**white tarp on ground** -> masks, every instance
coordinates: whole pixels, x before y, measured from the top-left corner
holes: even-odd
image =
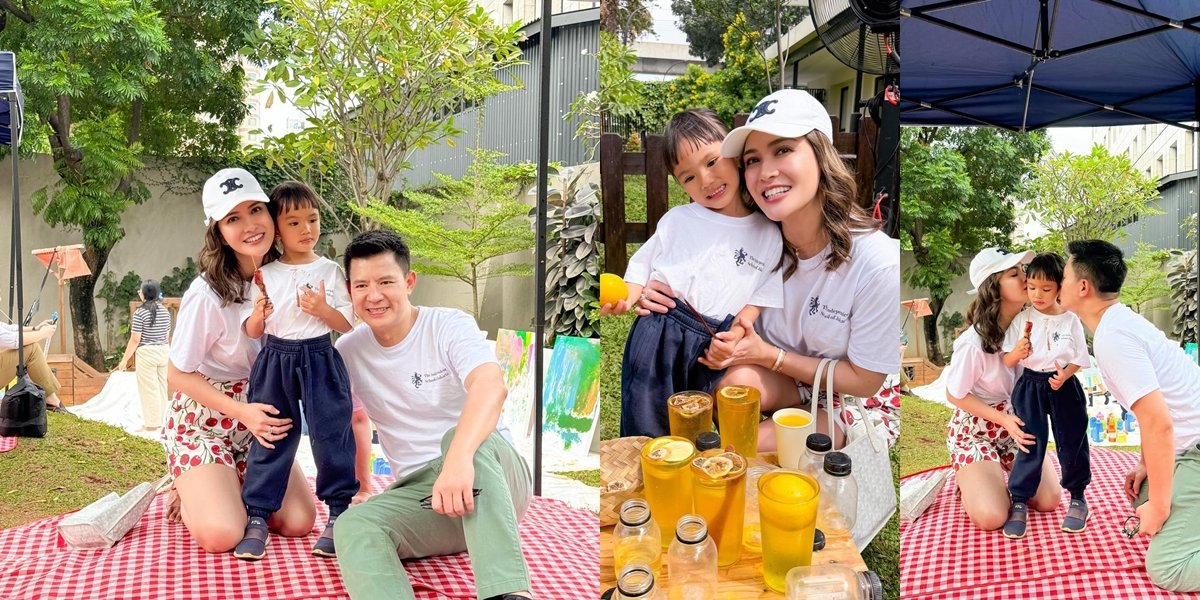
[[[143,425],[142,410],[138,395],[136,375],[133,371],[118,372],[111,373],[103,389],[95,396],[83,404],[71,407],[70,411],[80,417],[107,423],[133,434],[140,434]]]

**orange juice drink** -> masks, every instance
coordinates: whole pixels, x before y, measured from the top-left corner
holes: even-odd
[[[731,452],[694,458],[692,464],[694,507],[696,513],[702,516],[708,525],[708,531],[718,546],[718,566],[728,566],[740,559],[745,511],[746,461],[741,455]]]
[[[662,548],[667,549],[673,536],[666,533],[675,531],[676,521],[685,514],[691,513],[693,508],[692,485],[692,474],[689,466],[696,453],[692,442],[680,437],[664,436],[652,440],[644,445],[641,455],[641,465],[646,499],[650,506],[651,513],[662,532]]]
[[[732,446],[735,452],[748,459],[757,457],[758,433],[758,425],[760,418],[760,391],[750,386],[725,386],[717,390],[717,410],[721,440],[726,448]]]
[[[769,588],[780,593],[786,593],[786,574],[792,568],[798,566],[810,566],[818,505],[819,485],[813,478],[798,471],[780,469],[764,474],[759,480],[759,510],[760,514],[764,581]]]
[[[667,399],[670,431],[671,436],[682,437],[694,443],[698,434],[713,430],[713,421],[712,417],[713,399],[709,394],[697,391],[686,391],[674,394]]]

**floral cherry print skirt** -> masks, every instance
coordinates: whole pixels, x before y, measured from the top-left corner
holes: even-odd
[[[960,409],[955,409],[948,426],[947,448],[949,452],[952,467],[956,470],[966,465],[979,461],[991,461],[999,463],[1004,471],[1011,471],[1018,451],[1016,443],[1001,425],[973,415]],[[1011,413],[1009,402],[1001,402],[992,406],[1002,413]]]
[[[215,463],[227,465],[234,468],[240,480],[244,479],[248,450],[253,437],[249,430],[236,420],[204,406],[181,392],[176,391],[169,405],[162,437],[164,441],[168,457],[168,471],[172,479],[177,478],[187,470],[201,465]],[[206,378],[212,386],[238,402],[247,402],[248,381],[244,379],[229,382],[217,381]]]

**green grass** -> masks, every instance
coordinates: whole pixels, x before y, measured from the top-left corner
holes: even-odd
[[[140,482],[156,480],[166,473],[165,455],[159,443],[129,435],[118,428],[68,415],[48,413],[48,434],[43,438],[20,438],[15,449],[0,455],[0,528],[7,528],[76,510],[113,491],[123,493]]]
[[[601,320],[601,377],[600,381],[601,401],[601,439],[611,439],[619,436],[621,359],[629,328],[634,318],[631,313],[620,317],[606,317]],[[890,521],[870,544],[861,551],[867,567],[879,574],[884,586],[885,598],[899,599],[899,526],[898,515],[893,515]],[[898,493],[899,454],[895,446],[890,453],[894,477],[897,481],[897,497]],[[907,413],[903,422],[907,426]]]
[[[600,484],[600,469],[594,469],[592,470],[569,471],[559,472],[555,472],[555,474],[581,482],[592,487],[599,488]]]

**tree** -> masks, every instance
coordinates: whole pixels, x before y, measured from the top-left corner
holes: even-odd
[[[1139,241],[1134,255],[1126,260],[1127,268],[1127,275],[1120,291],[1121,302],[1125,303],[1138,312],[1148,311],[1163,308],[1168,308],[1170,304],[1168,299],[1173,289],[1168,283],[1166,276],[1166,264],[1172,253],[1166,250],[1158,250],[1152,245]]]
[[[928,357],[935,362],[943,360],[937,329],[938,318],[955,278],[965,271],[964,262],[984,247],[1007,245],[1013,228],[1014,206],[1010,197],[1019,187],[1026,170],[1025,158],[1034,160],[1049,149],[1049,142],[1043,132],[1021,135],[988,128],[903,128],[901,142],[901,228],[903,248],[912,252],[915,264],[904,271],[903,279],[910,287],[928,290],[932,315],[923,320]]]
[[[282,98],[295,89],[291,102],[306,115],[312,126],[298,133],[297,143],[312,153],[332,155],[349,179],[356,207],[363,208],[371,201],[387,202],[398,178],[413,151],[445,140],[449,145],[460,132],[452,115],[494,94],[521,86],[520,82],[506,83],[501,77],[509,68],[520,63],[519,24],[497,26],[480,6],[473,9],[469,0],[430,0],[423,2],[396,2],[392,0],[279,0],[281,18],[269,24],[267,35],[256,41],[260,55],[274,62],[264,77]]]
[[[137,177],[146,156],[166,157],[227,154],[237,146],[236,128],[245,115],[242,69],[235,58],[264,11],[263,2],[252,0],[98,0],[90,2],[47,0],[34,5],[0,2],[0,47],[17,52],[27,114],[22,152],[50,152],[60,181],[35,192],[32,206],[50,226],[81,232],[85,249],[83,255],[93,275],[71,279],[69,294],[76,354],[96,368],[104,368],[94,300],[98,274],[102,273],[111,252],[124,235],[120,217],[128,207],[146,200],[150,192]]]
[[[1184,232],[1186,238],[1192,240],[1194,243],[1197,239],[1197,233],[1198,229],[1197,224],[1197,213],[1193,213],[1186,217],[1181,225],[1181,228]]]
[[[1068,241],[1090,239],[1116,240],[1125,237],[1123,226],[1142,217],[1162,213],[1149,204],[1158,197],[1155,181],[1136,169],[1126,154],[1113,155],[1102,145],[1095,145],[1089,154],[1055,153],[1041,159],[1028,161],[1030,175],[1023,185],[1022,194],[1031,213],[1039,216],[1049,231],[1036,245],[1043,250],[1062,251]]]
[[[601,31],[614,36],[622,45],[629,46],[638,38],[647,33],[653,33],[653,18],[643,0],[609,0],[601,4]]]
[[[472,309],[477,320],[480,315],[479,286],[487,279],[511,275],[532,275],[532,267],[529,263],[495,264],[492,259],[532,248],[535,242],[534,233],[527,219],[530,207],[520,199],[536,177],[535,166],[529,163],[506,166],[496,162],[505,155],[498,151],[477,148],[469,150],[474,160],[461,181],[442,174],[434,174],[440,185],[430,192],[412,191],[406,193],[411,207],[403,210],[374,200],[364,208],[352,207],[355,212],[404,235],[417,261],[417,269],[428,274],[453,278],[468,284],[472,290]]]
[[[744,17],[739,14],[724,35],[724,68],[711,73],[693,65],[680,77],[666,84],[669,96],[667,107],[668,114],[695,107],[705,107],[714,110],[727,123],[732,123],[735,115],[749,110],[770,91],[765,83],[769,80],[773,64],[764,60],[755,48],[761,35],[757,32],[744,32]]]
[[[775,44],[778,61],[775,72],[779,73],[778,89],[784,88],[783,67],[786,63],[788,52],[782,41],[784,34],[791,28],[799,24],[808,15],[808,9],[788,0],[671,0],[672,11],[679,19],[679,26],[688,38],[690,54],[703,58],[710,67],[716,65],[724,55],[727,45],[725,34],[732,26],[737,25],[737,33],[741,35],[757,34],[756,50],[766,62],[766,49]],[[742,18],[739,24],[736,17],[740,14]],[[772,87],[768,80],[767,87]]]

